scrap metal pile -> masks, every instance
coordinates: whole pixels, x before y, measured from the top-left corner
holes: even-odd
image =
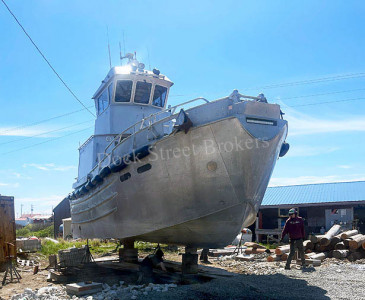
[[[327,258],[346,259],[350,261],[355,261],[359,259],[365,258],[365,235],[363,235],[356,230],[350,230],[342,232],[340,225],[334,225],[325,235],[311,235],[309,239],[303,242],[305,253],[306,263],[316,265],[320,265],[323,260]],[[271,262],[276,261],[286,261],[290,250],[290,245],[285,245],[275,248],[275,255],[268,256],[267,261]]]

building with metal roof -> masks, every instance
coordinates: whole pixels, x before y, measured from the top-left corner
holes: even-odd
[[[293,207],[297,209],[300,216],[305,219],[305,227],[307,233],[319,233],[324,230],[328,230],[333,224],[339,224],[345,229],[350,229],[355,228],[365,234],[365,181],[355,181],[351,182],[342,182],[300,185],[269,187],[266,192],[261,205],[256,226],[256,234],[267,235],[279,235],[288,217],[288,210]]]
[[[261,205],[262,208],[265,208],[281,206],[290,207],[294,205],[298,207],[309,206],[321,206],[329,204],[340,204],[347,205],[351,203],[356,204],[365,204],[365,181],[355,181],[351,182],[339,182],[331,183],[311,184],[301,185],[285,186],[269,187],[267,190]]]

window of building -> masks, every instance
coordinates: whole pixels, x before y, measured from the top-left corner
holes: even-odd
[[[153,96],[152,105],[162,107],[164,107],[167,93],[167,88],[156,84]]]
[[[108,106],[109,102],[108,97],[108,93],[107,89],[104,89],[104,90],[98,98],[97,102],[98,104],[98,114],[101,114]]]
[[[118,80],[116,86],[115,97],[115,101],[118,102],[130,102],[131,98],[132,88],[133,82],[130,80]]]
[[[135,95],[134,100],[135,103],[139,103],[148,104],[149,102],[151,91],[152,84],[151,83],[138,81],[136,87]]]

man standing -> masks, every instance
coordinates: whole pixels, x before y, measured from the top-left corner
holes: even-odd
[[[297,210],[293,208],[289,210],[289,217],[286,222],[284,228],[282,232],[282,236],[280,241],[282,241],[285,235],[289,233],[290,241],[290,252],[286,264],[285,269],[289,270],[291,261],[293,259],[296,249],[298,249],[299,255],[301,259],[302,264],[303,268],[305,265],[305,261],[303,241],[305,237],[304,226],[304,222],[302,218],[297,215]]]

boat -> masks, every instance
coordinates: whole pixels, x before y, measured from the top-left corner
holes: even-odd
[[[288,126],[279,105],[269,103],[262,93],[258,97],[242,95],[236,90],[226,97],[212,101],[199,97],[174,106],[167,105],[170,89],[174,83],[157,69],[147,70],[136,58],[134,54],[127,54],[124,58],[128,60],[124,65],[112,67],[93,96],[97,114],[94,134],[80,146],[78,176],[73,186],[74,191],[66,197],[70,202],[73,234],[74,238],[114,238],[123,241],[134,240],[208,248],[222,247],[232,242],[242,228],[253,224],[277,160],[288,151],[290,145],[285,142]]]

